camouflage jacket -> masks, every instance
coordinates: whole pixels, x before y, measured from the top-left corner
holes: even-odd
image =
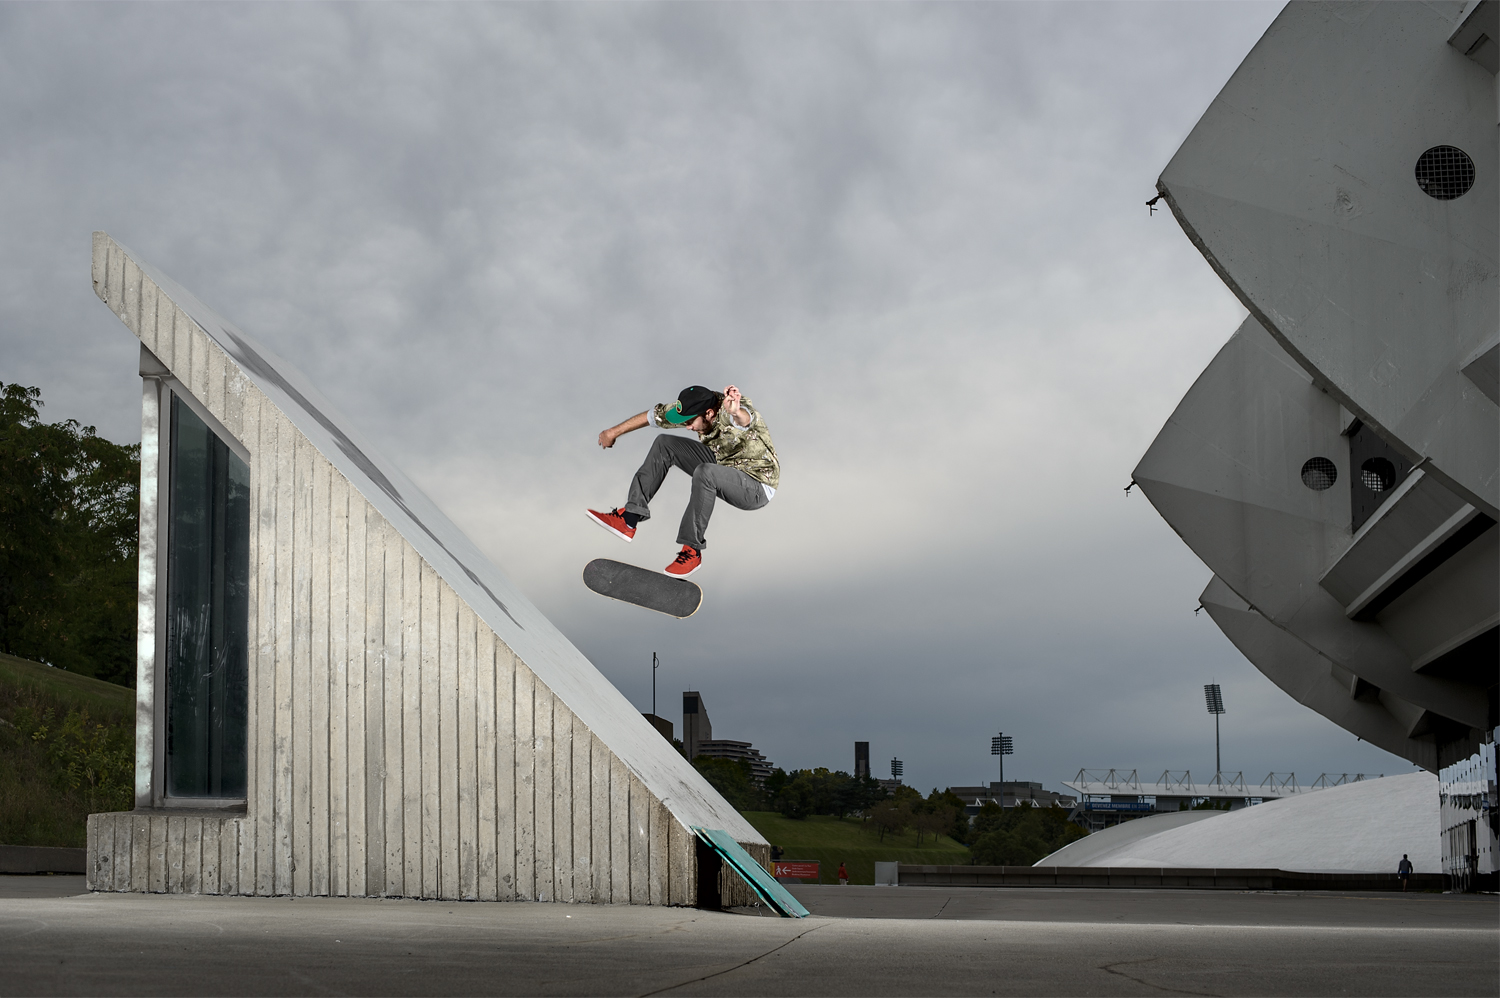
[[[698,434],[701,442],[710,448],[717,463],[743,471],[756,481],[774,490],[779,487],[779,462],[765,421],[747,398],[741,398],[741,409],[751,416],[751,423],[744,427],[736,426],[726,408],[719,409],[714,425],[707,431]],[[656,404],[648,415],[652,425],[663,428],[673,428],[662,419],[666,404]]]

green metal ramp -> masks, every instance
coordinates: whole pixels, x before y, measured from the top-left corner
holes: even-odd
[[[692,831],[738,873],[770,907],[784,917],[802,918],[809,915],[809,911],[758,863],[725,831],[692,826]]]

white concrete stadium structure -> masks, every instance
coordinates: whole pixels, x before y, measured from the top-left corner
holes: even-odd
[[[1154,507],[1215,574],[1200,600],[1218,626],[1260,670],[1292,696],[1359,736],[1434,772],[1461,765],[1469,774],[1500,724],[1497,694],[1500,618],[1500,186],[1497,182],[1497,6],[1496,2],[1288,4],[1221,91],[1161,175],[1157,187],[1186,234],[1251,313],[1186,395],[1133,474]],[[1444,804],[1465,802],[1443,820],[1444,831],[1465,824],[1446,871],[1462,881],[1496,872],[1493,751],[1487,795],[1443,791]]]
[[[1099,831],[1040,860],[1035,866],[1280,869],[1298,872],[1395,873],[1403,855],[1408,855],[1418,873],[1442,873],[1442,859],[1438,836],[1439,808],[1436,777],[1424,771],[1346,784],[1234,811],[1187,811],[1144,818]]]
[[[709,876],[709,900],[743,894],[741,883],[700,857],[692,826],[722,829],[764,863],[770,849],[759,835],[418,488],[372,448],[298,372],[104,233],[94,233],[93,278],[96,293],[140,340],[144,383],[136,788],[135,810],[89,817],[88,876],[91,889],[231,894],[384,896],[687,905],[699,902]]]

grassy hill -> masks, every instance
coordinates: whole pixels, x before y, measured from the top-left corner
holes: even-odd
[[[846,864],[852,884],[874,884],[874,862],[896,861],[919,865],[963,865],[971,862],[968,848],[948,837],[924,834],[919,847],[916,832],[908,830],[897,835],[887,834],[882,842],[875,827],[858,819],[815,816],[800,820],[786,818],[775,812],[746,811],[743,816],[774,846],[780,846],[785,852],[783,860],[820,861],[820,883],[837,884],[836,872],[840,861]]]
[[[135,692],[130,689],[0,653],[0,845],[84,846],[85,822],[88,813],[130,809],[133,804],[133,776]]]

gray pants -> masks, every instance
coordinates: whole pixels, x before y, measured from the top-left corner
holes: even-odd
[[[717,498],[722,498],[735,507],[746,510],[760,509],[769,501],[761,484],[741,470],[718,465],[710,448],[696,440],[664,433],[656,437],[645,460],[632,481],[625,509],[645,520],[650,518],[649,503],[659,489],[669,469],[675,465],[692,477],[692,494],[680,524],[677,542],[702,551],[706,545],[705,534]]]

